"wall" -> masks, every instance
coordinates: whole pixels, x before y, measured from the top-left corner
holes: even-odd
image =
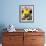
[[[45,3],[46,5],[46,0],[42,1],[43,0],[0,0],[1,4],[1,8],[0,21],[0,26],[2,24],[6,26],[10,24],[12,24],[17,28],[23,28],[36,27],[40,27],[38,26],[46,28],[46,7]],[[19,5],[34,5],[34,23],[20,23],[19,20]]]

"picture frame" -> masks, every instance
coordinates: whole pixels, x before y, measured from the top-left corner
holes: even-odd
[[[34,5],[20,5],[19,8],[19,21],[23,23],[23,22],[26,23],[34,22]]]

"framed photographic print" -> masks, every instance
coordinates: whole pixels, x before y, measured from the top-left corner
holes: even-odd
[[[19,8],[19,21],[22,22],[27,22],[25,23],[30,22],[34,22],[34,5],[20,5]]]

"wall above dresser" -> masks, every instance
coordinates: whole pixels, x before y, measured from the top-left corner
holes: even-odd
[[[45,11],[46,8],[45,3],[46,5],[46,0],[45,1],[41,0],[0,0],[0,24],[4,24],[6,26],[10,24],[12,24],[17,28],[21,28],[19,29],[23,28],[21,29],[32,27],[41,27],[46,28],[46,9]],[[19,5],[34,5],[34,22],[32,23],[20,23],[19,20]]]

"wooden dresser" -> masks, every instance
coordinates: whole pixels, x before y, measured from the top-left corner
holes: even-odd
[[[2,45],[5,46],[44,46],[44,40],[45,42],[44,38],[45,39],[44,35],[45,37],[44,33],[45,34],[44,32],[3,32],[3,40]]]

